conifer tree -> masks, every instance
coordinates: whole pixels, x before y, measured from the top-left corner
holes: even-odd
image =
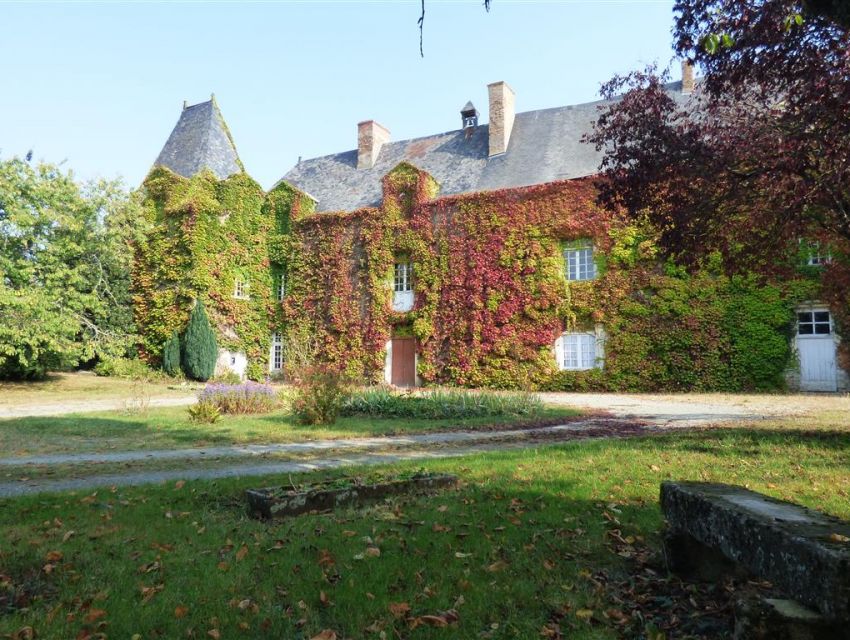
[[[162,363],[164,371],[171,376],[179,376],[181,372],[181,356],[180,341],[178,333],[176,329],[165,344],[163,350],[163,359]]]
[[[206,381],[213,376],[218,353],[217,342],[202,302],[198,300],[190,316],[189,322],[184,336],[182,354],[183,369],[187,376],[198,381]]]

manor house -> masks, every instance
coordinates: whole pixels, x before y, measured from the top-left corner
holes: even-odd
[[[356,149],[297,162],[267,194],[247,175],[215,99],[185,107],[144,184],[150,232],[138,247],[134,272],[135,313],[141,331],[143,356],[155,362],[170,332],[183,327],[194,299],[203,298],[220,337],[219,368],[255,378],[277,375],[294,352],[305,353],[367,381],[397,385],[444,384],[506,388],[651,390],[659,389],[734,390],[790,387],[826,391],[848,388],[848,377],[838,364],[840,341],[830,308],[817,299],[817,276],[830,259],[829,250],[811,242],[802,254],[797,287],[711,273],[683,273],[660,263],[650,229],[625,222],[597,205],[595,182],[603,155],[584,141],[605,101],[516,113],[517,96],[505,81],[488,84],[487,123],[470,101],[459,111],[455,130],[396,142],[386,127],[370,119],[357,124]],[[669,96],[686,105],[696,88],[692,68],[683,65],[683,80],[666,85]]]

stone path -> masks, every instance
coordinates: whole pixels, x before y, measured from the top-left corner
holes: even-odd
[[[624,437],[642,434],[651,429],[631,421],[597,418],[548,427],[502,431],[470,431],[338,440],[325,440],[303,443],[256,445],[194,449],[41,456],[0,460],[0,467],[12,468],[27,465],[68,464],[92,464],[108,462],[142,462],[160,460],[195,460],[220,457],[235,459],[275,454],[301,455],[316,452],[317,457],[309,460],[271,461],[255,461],[251,463],[223,463],[220,467],[129,472],[65,479],[35,479],[0,483],[0,498],[72,490],[85,490],[114,485],[138,485],[180,479],[210,479],[282,473],[294,473],[356,465],[390,463],[399,461],[460,456],[478,452],[533,447],[562,441],[604,437]],[[358,450],[347,456],[321,454],[346,449]],[[358,453],[364,449],[372,453]]]
[[[803,413],[826,401],[843,407],[847,399],[814,398],[807,396],[670,395],[548,393],[540,395],[548,403],[603,410],[613,418],[596,417],[551,427],[503,431],[453,432],[280,444],[213,447],[199,449],[132,451],[98,454],[56,455],[0,459],[0,470],[27,465],[125,463],[157,461],[183,461],[188,465],[203,459],[223,459],[217,468],[187,468],[163,471],[143,471],[56,480],[44,479],[0,483],[0,497],[118,485],[134,485],[178,479],[207,479],[278,473],[290,473],[360,464],[392,463],[397,461],[455,456],[482,451],[539,446],[542,440],[549,442],[587,437],[601,437],[597,430],[609,428],[614,436],[617,428],[642,423],[653,429],[680,428],[703,426],[719,422],[751,420]],[[94,411],[125,408],[120,399],[25,406],[0,411],[0,416],[49,415],[74,411]],[[194,397],[178,398],[152,398],[149,406],[179,406],[195,402]],[[260,460],[264,456],[301,456],[315,456],[310,460]],[[351,455],[339,455],[347,449]]]
[[[408,435],[318,440],[305,442],[258,445],[253,444],[194,448],[126,451],[109,453],[52,454],[39,456],[0,458],[0,467],[16,467],[28,465],[145,462],[163,460],[194,460],[227,457],[256,457],[272,454],[317,454],[328,450],[365,449],[369,450],[416,446],[455,445],[492,441],[580,432],[593,428],[622,425],[623,421],[614,419],[597,418],[589,420],[580,420],[560,425],[522,429],[482,431],[455,431]]]
[[[210,469],[187,469],[159,471],[146,471],[104,475],[82,478],[45,481],[37,483],[0,483],[0,498],[9,498],[32,494],[95,489],[114,486],[133,486],[180,480],[205,480],[287,473],[299,473],[350,466],[388,464],[397,462],[456,457],[477,453],[540,446],[539,442],[522,442],[469,445],[440,450],[417,450],[405,452],[379,452],[341,457],[320,458],[309,462],[288,461],[233,465]]]

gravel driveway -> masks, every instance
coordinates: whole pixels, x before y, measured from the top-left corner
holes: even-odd
[[[804,414],[816,410],[850,410],[850,397],[831,394],[784,394],[766,395],[744,394],[690,394],[672,395],[650,394],[574,393],[541,393],[541,397],[548,403],[608,411],[617,417],[644,420],[663,427],[688,427],[728,421],[752,420]]]

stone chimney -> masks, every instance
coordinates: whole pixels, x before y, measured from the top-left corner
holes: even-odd
[[[504,81],[488,84],[489,104],[489,157],[495,156],[506,152],[508,145],[515,117],[515,95],[512,89]]]
[[[373,167],[378,158],[381,149],[384,144],[390,140],[390,131],[372,119],[358,124],[358,150],[357,169],[369,169]]]
[[[682,94],[689,94],[693,93],[695,86],[694,67],[692,62],[686,59],[683,59],[681,64],[682,70]]]

